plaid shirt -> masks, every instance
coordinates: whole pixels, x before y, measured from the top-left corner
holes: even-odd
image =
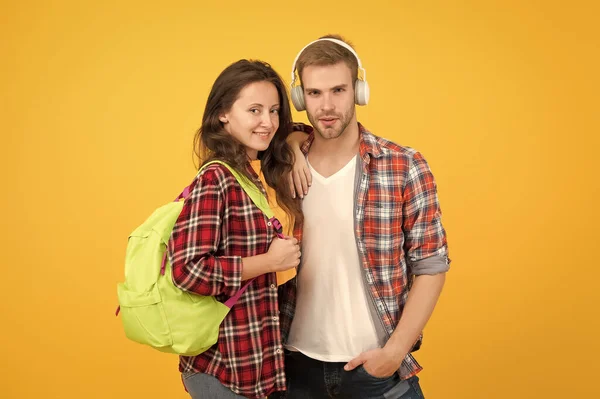
[[[432,274],[448,270],[446,235],[441,223],[441,213],[434,178],[423,156],[411,148],[403,147],[372,134],[359,124],[360,136],[358,167],[356,179],[354,224],[360,261],[365,272],[369,292],[387,337],[391,336],[401,317],[408,295],[413,276],[417,274]],[[296,278],[280,287],[280,300],[282,335],[286,342],[294,315],[296,302]],[[422,369],[410,352],[403,361],[399,370],[400,376],[405,379],[415,375]],[[307,154],[314,139],[314,134],[311,127],[303,124],[296,124],[293,130],[300,130],[310,134],[302,149],[303,153]],[[301,239],[301,226],[297,226],[296,237]],[[420,347],[422,337],[419,338],[412,351]]]
[[[256,207],[230,172],[224,166],[216,164],[207,167],[193,182],[191,192],[175,225],[169,243],[169,254],[173,272],[173,281],[180,289],[206,296],[215,296],[217,300],[224,302],[241,288],[242,258],[266,253],[275,233],[263,212]],[[258,276],[228,314],[220,326],[218,342],[206,352],[194,357],[180,357],[179,371],[184,372],[202,372],[216,377],[225,386],[237,394],[251,398],[263,398],[275,391],[285,390],[284,362],[279,321],[276,274],[270,273]],[[253,169],[247,167],[264,194],[264,189]]]

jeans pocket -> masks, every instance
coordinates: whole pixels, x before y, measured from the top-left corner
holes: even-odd
[[[369,373],[362,365],[352,371],[348,372],[349,380],[341,385],[345,386],[342,397],[363,398],[383,398],[385,393],[391,390],[398,382],[400,378],[396,373],[391,376],[385,377],[376,377]]]
[[[367,371],[364,366],[365,365],[360,365],[357,370],[357,373],[359,373],[367,377],[368,378],[381,381],[390,379],[394,377],[396,375],[394,374],[390,375],[392,376],[382,377],[378,377],[374,376]]]

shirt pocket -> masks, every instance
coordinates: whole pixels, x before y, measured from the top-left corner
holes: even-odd
[[[390,197],[385,197],[374,200],[365,202],[363,223],[364,237],[367,245],[379,251],[391,251],[395,248],[401,247],[403,241],[402,226],[402,215],[401,204]]]

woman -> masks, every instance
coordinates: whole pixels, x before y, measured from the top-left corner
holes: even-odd
[[[288,235],[284,240],[275,237],[274,227],[254,204],[227,168],[216,163],[203,169],[192,185],[191,192],[175,225],[169,244],[169,250],[175,286],[198,295],[213,296],[223,302],[240,290],[246,280],[257,277],[233,307],[221,325],[217,344],[196,357],[181,357],[179,367],[187,390],[193,398],[263,398],[274,392],[285,390],[284,357],[279,327],[277,296],[277,272],[293,271],[299,263],[300,251],[297,240],[289,236],[295,222],[300,222],[302,218],[300,204],[292,198],[287,178],[293,166],[293,155],[286,141],[292,125],[290,108],[284,84],[279,76],[269,65],[259,61],[240,60],[226,68],[216,80],[208,98],[201,126],[194,139],[196,155],[205,162],[216,159],[222,160],[255,183],[268,197],[273,209]]]

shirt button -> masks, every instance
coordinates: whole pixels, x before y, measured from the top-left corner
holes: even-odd
[[[271,226],[273,224],[270,222],[271,221],[267,222],[267,226]]]
[[[270,288],[272,289],[276,289],[276,288],[275,284],[271,284]]]
[[[277,317],[273,317],[273,321],[277,321],[279,318]]]
[[[281,349],[277,349],[276,352],[277,354],[281,354],[282,353]]]

